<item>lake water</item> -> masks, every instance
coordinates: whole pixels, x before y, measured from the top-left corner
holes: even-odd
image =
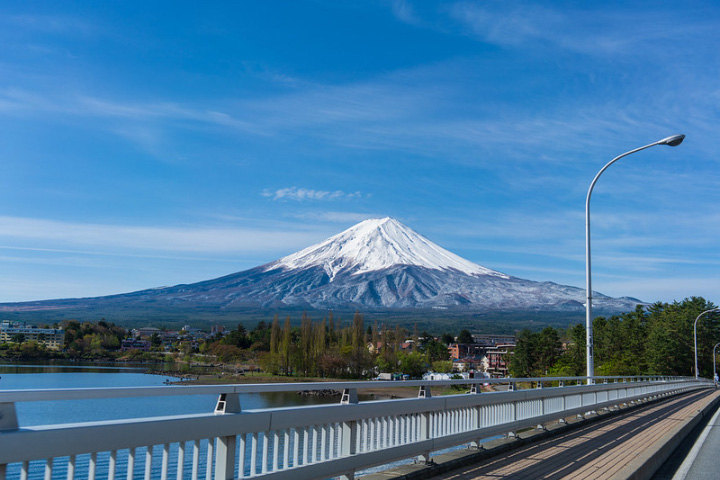
[[[71,400],[48,402],[17,402],[16,407],[19,425],[26,426],[104,420],[214,412],[217,395],[190,395],[183,396],[85,400]],[[164,375],[145,374],[143,367],[119,367],[52,365],[15,365],[0,364],[0,390],[85,388],[96,387],[129,387],[162,386],[166,380],[178,380]],[[291,392],[240,395],[243,409],[270,408],[284,406],[316,404],[338,401],[321,397],[301,396]]]

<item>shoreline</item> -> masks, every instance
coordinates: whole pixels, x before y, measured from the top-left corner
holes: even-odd
[[[182,380],[168,383],[174,385],[207,385],[240,384],[287,383],[318,383],[318,391],[326,392],[322,387],[322,383],[350,381],[346,379],[329,379],[305,377],[295,377],[252,375],[188,374],[195,379],[184,380],[179,376],[176,376]],[[381,397],[390,399],[401,398],[413,398],[418,396],[418,387],[412,386],[403,386],[401,381],[387,381],[388,387],[371,387],[358,389],[358,394]],[[439,386],[433,389],[433,395],[439,395],[460,394],[466,391],[444,386]],[[488,387],[483,387],[483,391],[489,392],[494,390]],[[163,375],[173,376],[167,373]],[[338,396],[342,393],[338,392]]]

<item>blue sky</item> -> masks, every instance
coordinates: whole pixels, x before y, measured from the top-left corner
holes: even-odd
[[[603,175],[594,191],[592,205],[593,287],[601,293],[667,302],[697,295],[718,302],[720,161],[716,156],[720,110],[720,5],[712,1],[665,2],[371,1],[266,1],[258,2],[2,2],[0,10],[0,302],[103,295],[209,279],[266,263],[322,240],[368,218],[392,216],[447,249],[481,265],[524,278],[584,287],[584,204],[589,183],[603,165],[621,153],[680,132],[688,136],[680,147],[656,146],[620,160]]]

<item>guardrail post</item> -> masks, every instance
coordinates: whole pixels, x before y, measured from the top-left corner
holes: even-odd
[[[341,457],[345,457],[357,454],[357,421],[353,420],[349,421],[342,421],[339,441],[340,445],[339,453]],[[341,399],[341,404],[348,405],[358,404],[359,401],[356,389],[344,389]],[[345,475],[343,477],[350,480],[354,477],[354,473]]]
[[[230,435],[232,436],[217,437],[215,460],[215,480],[232,480],[234,477],[234,473],[236,446],[236,435]]]
[[[346,421],[342,422],[341,436],[340,441],[340,456],[345,457],[357,454],[357,422],[353,420],[354,421]]]
[[[432,413],[426,411],[419,414],[420,420],[418,438],[419,441],[429,440],[431,437],[431,430]],[[430,451],[419,453],[418,460],[427,463],[431,463]],[[429,394],[429,388],[428,391]]]
[[[19,427],[16,413],[15,404],[12,402],[2,402],[0,405],[0,431],[17,430]]]
[[[239,399],[239,394],[235,393],[227,393],[225,394],[220,394],[216,405],[215,412],[216,414],[237,413],[241,412],[241,407]]]
[[[478,388],[478,384],[474,383],[472,383],[470,389],[470,394],[477,394],[481,393],[481,388]]]
[[[432,394],[431,393],[430,387],[424,385],[419,387],[418,398],[431,398]]]

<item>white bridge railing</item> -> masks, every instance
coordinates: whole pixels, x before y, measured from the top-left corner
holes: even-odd
[[[554,420],[644,399],[660,397],[713,386],[712,382],[685,377],[598,377],[595,384],[586,385],[584,378],[488,379],[433,381],[394,381],[196,386],[0,391],[0,479],[75,479],[207,479],[256,478],[283,479],[352,478],[358,470],[416,456],[429,460],[431,452],[474,442]],[[220,395],[215,413],[27,427],[18,425],[15,402],[52,401],[204,394]],[[331,389],[343,392],[340,404],[247,410],[241,410],[242,394],[308,390]],[[418,388],[418,398],[358,402],[358,390],[402,386]],[[432,387],[464,384],[470,393],[432,397]],[[507,390],[479,394],[483,383]]]

